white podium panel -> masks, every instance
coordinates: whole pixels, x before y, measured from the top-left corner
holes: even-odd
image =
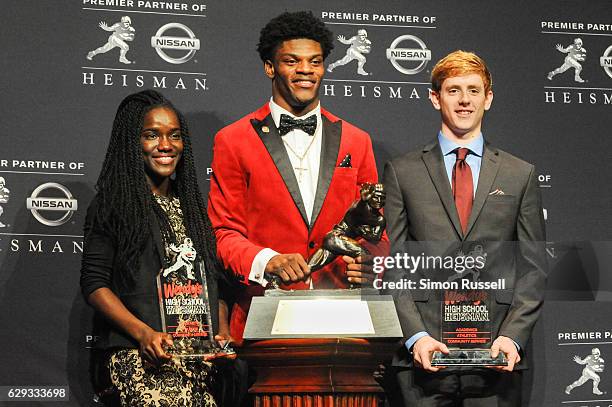
[[[323,290],[293,291],[269,290],[264,297],[253,297],[247,320],[243,339],[252,340],[289,338],[338,338],[342,337],[365,338],[399,338],[403,337],[392,296],[379,295],[373,290]]]

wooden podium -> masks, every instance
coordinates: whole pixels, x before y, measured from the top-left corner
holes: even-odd
[[[375,380],[373,374],[381,362],[390,360],[397,345],[395,341],[387,339],[326,338],[309,338],[307,339],[275,339],[246,342],[239,353],[257,373],[256,381],[248,392],[254,396],[254,407],[378,407],[384,391]]]
[[[238,351],[240,355],[256,373],[256,381],[250,389],[256,407],[378,407],[384,391],[372,376],[382,362],[390,361],[399,339],[403,336],[392,298],[372,290],[358,289],[292,291],[268,290],[263,297],[253,297],[245,329],[243,346]]]

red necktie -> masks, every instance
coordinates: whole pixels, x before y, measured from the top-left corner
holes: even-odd
[[[465,160],[470,150],[466,148],[459,148],[454,150],[457,156],[452,175],[452,185],[453,195],[463,232],[466,233],[468,224],[468,220],[472,209],[473,199],[473,184],[472,173],[469,165]]]

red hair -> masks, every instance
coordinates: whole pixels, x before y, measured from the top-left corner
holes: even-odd
[[[492,77],[483,59],[471,52],[458,50],[449,54],[436,63],[432,71],[431,78],[432,90],[436,92],[440,92],[443,81],[450,77],[462,76],[472,74],[479,74],[483,80],[486,92],[490,91],[492,87]]]

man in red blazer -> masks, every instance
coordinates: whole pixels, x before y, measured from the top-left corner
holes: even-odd
[[[321,246],[324,235],[339,221],[354,200],[359,199],[359,186],[366,182],[377,182],[377,172],[370,138],[368,134],[333,115],[320,107],[319,90],[324,72],[324,61],[333,47],[333,36],[323,23],[309,12],[282,13],[262,29],[258,48],[266,73],[272,84],[272,98],[256,111],[221,130],[215,137],[213,166],[208,211],[217,239],[218,253],[225,266],[233,271],[243,283],[231,316],[231,335],[241,340],[251,297],[262,294],[272,274],[283,279],[283,288],[294,289],[346,287],[350,283],[364,283],[372,280],[371,267],[362,263],[360,258],[343,257],[311,275],[306,260]]]

